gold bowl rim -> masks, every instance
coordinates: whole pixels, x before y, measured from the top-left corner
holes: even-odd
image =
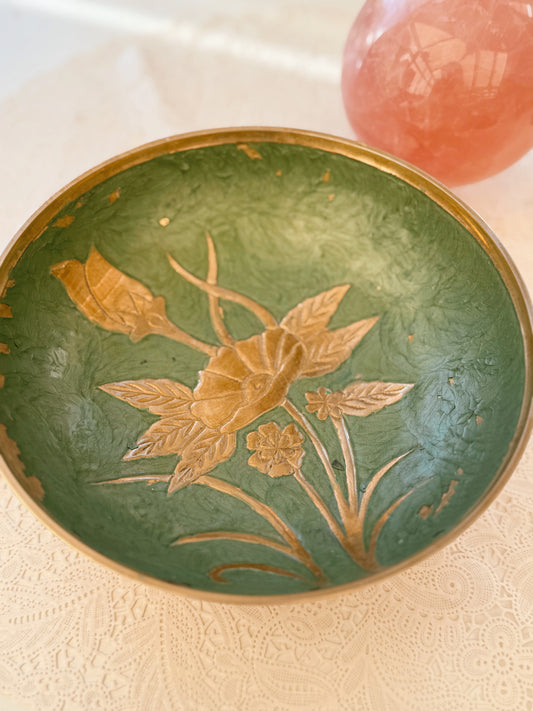
[[[0,469],[17,496],[50,530],[81,553],[112,570],[130,577],[136,581],[205,601],[229,604],[286,604],[303,601],[307,602],[353,591],[391,576],[421,561],[449,544],[470,526],[491,504],[508,481],[526,447],[533,424],[533,310],[525,285],[511,258],[496,236],[479,215],[439,182],[419,169],[384,152],[352,140],[312,131],[271,127],[241,127],[200,131],[172,136],[147,143],[111,158],[84,173],[66,185],[38,209],[18,231],[0,257],[0,293],[6,284],[10,272],[19,260],[29,244],[40,236],[50,221],[63,207],[103,181],[131,167],[161,155],[226,144],[269,142],[309,147],[348,157],[396,177],[420,191],[462,224],[478,242],[494,264],[510,295],[519,320],[524,347],[525,363],[524,397],[518,422],[506,455],[492,481],[482,496],[457,525],[441,538],[417,553],[380,572],[361,579],[324,589],[295,593],[268,595],[248,595],[211,592],[160,579],[120,563],[93,549],[67,530],[26,491],[0,453]]]

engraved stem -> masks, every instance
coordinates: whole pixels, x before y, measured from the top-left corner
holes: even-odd
[[[221,313],[221,308],[219,304],[219,300],[217,296],[213,294],[209,294],[209,307],[211,320],[215,331],[223,344],[230,345],[234,345],[234,340],[226,329]],[[218,269],[216,253],[213,241],[209,233],[206,232],[206,237],[208,249],[208,258],[209,264],[207,278],[207,283],[211,285],[216,285]]]
[[[346,521],[349,515],[349,510],[341,490],[335,476],[327,451],[312,426],[303,413],[287,398],[286,398],[282,406],[304,430],[313,444],[318,455],[324,467],[334,494],[341,519],[344,526],[346,529]]]
[[[321,583],[326,583],[327,580],[323,572],[303,546],[296,535],[271,508],[244,492],[239,488],[227,482],[207,475],[203,475],[193,483],[201,484],[234,497],[246,504],[270,523],[275,530],[282,536],[287,543],[287,547],[277,542],[251,534],[221,533],[203,533],[178,540],[171,545],[176,545],[197,540],[211,540],[215,538],[231,538],[251,543],[261,543],[292,557],[304,565],[317,579]],[[173,475],[152,475],[148,474],[124,477],[118,479],[95,482],[91,485],[118,484],[144,482],[152,483],[161,482],[169,482]]]
[[[366,555],[365,566],[368,570],[378,570],[380,566],[375,557],[378,537],[383,527],[389,518],[390,514],[413,492],[408,492],[392,504],[380,517],[374,526],[371,535],[368,551]]]
[[[231,540],[239,542],[250,543],[267,547],[290,557],[305,565],[300,559],[300,555],[290,547],[262,536],[253,534],[218,531],[197,534],[180,538],[172,543],[171,545],[175,546],[192,543],[221,540]],[[209,574],[213,580],[217,579],[218,582],[225,582],[220,575],[220,579],[216,578],[216,571],[220,571],[232,568],[256,568],[260,570],[268,570],[270,572],[275,572],[281,575],[287,575],[304,580],[304,578],[297,574],[280,568],[250,563],[244,563],[242,564],[233,564],[220,566],[212,570]]]
[[[345,536],[337,522],[334,518],[314,487],[309,483],[300,470],[293,473],[295,478],[305,491],[317,509],[326,521],[332,532],[344,548],[346,541]]]
[[[425,480],[406,493],[389,506],[374,525],[371,534],[368,550],[364,555],[364,559],[361,564],[368,570],[373,571],[380,570],[380,566],[375,557],[378,538],[382,529],[395,509],[409,496],[415,491],[426,484],[428,480]],[[360,515],[360,522],[362,528],[363,516],[365,515],[369,498],[377,483],[386,472],[397,462],[405,457],[414,450],[411,450],[396,458],[383,467],[374,477],[371,482],[372,488],[370,489],[370,484],[363,498]],[[361,546],[362,544],[362,529],[361,531]],[[369,488],[371,493],[368,494]]]
[[[246,504],[270,523],[275,530],[285,539],[294,552],[300,562],[304,565],[316,576],[319,581],[324,582],[325,577],[322,571],[314,561],[311,556],[301,543],[296,535],[288,525],[269,507],[243,491],[238,487],[218,478],[207,475],[203,475],[193,483],[208,486],[213,489],[227,494],[234,497]]]
[[[362,499],[359,514],[359,518],[362,522],[366,515],[370,499],[379,482],[383,477],[396,463],[410,454],[413,450],[409,450],[409,451],[395,458],[389,462],[375,474],[368,485]]]
[[[300,580],[307,583],[310,582],[294,572],[285,570],[276,566],[262,564],[246,563],[234,563],[232,564],[226,564],[215,567],[208,573],[212,580],[216,582],[227,583],[227,579],[223,575],[224,572],[229,570],[244,569],[249,569],[272,573]]]
[[[253,312],[263,323],[266,327],[273,328],[277,326],[277,322],[268,310],[250,298],[232,290],[217,285],[211,284],[197,277],[186,270],[177,262],[173,258],[170,254],[166,254],[171,265],[177,273],[191,283],[207,293],[223,299],[237,303]]]
[[[288,547],[264,537],[245,533],[200,533],[196,535],[178,539],[171,545],[177,545],[203,540],[213,540],[217,538],[231,538],[249,543],[260,543],[291,557],[299,561],[322,583],[326,582],[325,575],[302,545],[293,530],[268,506],[250,496],[236,486],[220,479],[205,474],[193,483],[203,485],[230,495],[246,504],[257,513],[269,522],[272,527],[287,541]],[[92,486],[101,486],[105,484],[133,484],[137,482],[169,482],[173,474],[141,474],[136,476],[126,476],[119,479],[111,479],[93,482]]]
[[[152,475],[135,475],[111,480],[107,480],[96,482],[91,482],[91,485],[95,486],[111,484],[136,483],[137,482],[169,482],[173,475],[172,474],[166,475],[159,475],[156,474]]]
[[[168,321],[168,325],[153,327],[152,334],[162,335],[170,339],[187,345],[210,356],[215,355],[218,349],[217,347],[203,342],[195,338],[173,324],[172,322]]]
[[[221,540],[221,539],[263,545],[280,552],[295,559],[299,560],[298,554],[290,547],[268,538],[254,534],[243,533],[222,531],[215,531],[211,532],[206,532],[182,537],[173,542],[171,545],[176,546],[190,543],[210,541]]]
[[[348,492],[348,497],[350,512],[356,516],[358,511],[357,476],[353,450],[351,444],[349,435],[344,418],[341,416],[340,418],[332,417],[331,418],[337,433],[342,450],[346,471],[346,477]]]

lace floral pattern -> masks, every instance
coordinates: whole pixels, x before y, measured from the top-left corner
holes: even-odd
[[[265,607],[242,607],[197,602],[129,581],[86,559],[56,538],[21,505],[2,481],[2,515],[0,519],[0,694],[12,694],[35,710],[170,711],[264,709],[330,711],[341,709],[460,709],[529,711],[533,706],[533,497],[529,483],[533,469],[532,444],[510,482],[488,511],[458,540],[434,556],[391,579],[352,593],[313,603]]]

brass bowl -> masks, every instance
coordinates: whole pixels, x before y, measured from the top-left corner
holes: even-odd
[[[400,570],[449,543],[485,509],[505,483],[524,448],[531,423],[532,333],[529,300],[514,265],[487,226],[451,193],[420,171],[373,149],[349,141],[302,131],[254,128],[197,133],[158,141],[121,155],[84,174],[44,205],[17,234],[2,261],[0,443],[6,478],[29,507],[62,538],[95,559],[134,578],[205,599],[229,602],[283,602],[352,589]]]

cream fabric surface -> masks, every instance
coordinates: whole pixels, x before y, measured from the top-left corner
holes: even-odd
[[[5,711],[47,710],[54,711],[332,711],[337,710],[530,711],[533,705],[533,449],[532,442],[507,487],[481,518],[452,545],[413,568],[361,591],[309,604],[242,607],[202,603],[132,582],[83,557],[54,536],[21,505],[4,482],[0,481],[0,710]],[[99,3],[85,0],[13,0],[0,4],[2,78],[0,88],[1,201],[0,240],[4,246],[29,214],[66,182],[109,156],[155,138],[185,131],[231,125],[284,125],[350,136],[337,82],[343,41],[361,2],[270,1],[265,8],[243,0],[217,8],[214,2],[189,3],[164,0]],[[520,269],[531,291],[533,284],[533,154],[501,175],[457,191],[495,230]]]

